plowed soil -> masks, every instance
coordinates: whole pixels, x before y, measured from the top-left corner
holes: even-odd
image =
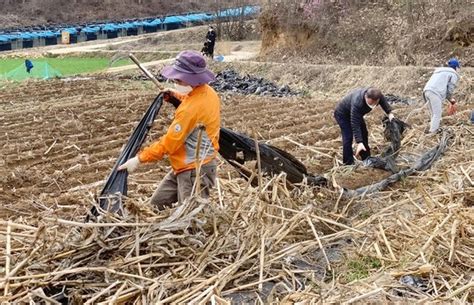
[[[90,80],[33,82],[7,87],[0,98],[2,132],[0,136],[2,157],[0,201],[8,206],[23,206],[14,202],[31,202],[34,210],[35,203],[47,206],[57,203],[59,198],[67,196],[72,204],[76,203],[75,195],[83,201],[84,195],[79,196],[77,191],[91,191],[90,200],[101,189],[103,180],[107,177],[121,149],[148,106],[154,100],[155,92],[142,82],[130,81]],[[292,153],[305,163],[311,173],[326,173],[333,167],[335,158],[340,160],[340,147],[339,130],[331,114],[336,102],[309,98],[297,98],[281,99],[234,95],[223,98],[223,125],[237,131],[252,134],[255,129],[261,140],[273,144]],[[147,197],[168,169],[167,160],[152,165],[148,165],[131,177],[131,197],[136,190]],[[164,133],[173,113],[172,106],[164,105],[149,136],[150,142]],[[226,171],[222,171],[222,176],[227,176]],[[26,88],[34,88],[33,93]],[[8,208],[4,213],[9,214]]]

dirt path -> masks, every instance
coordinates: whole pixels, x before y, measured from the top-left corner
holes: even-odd
[[[117,67],[109,68],[104,72],[109,73],[115,73],[122,72],[134,69],[137,69],[137,66],[134,64],[130,65],[128,65]],[[147,67],[154,66],[162,64],[167,64],[173,62],[174,59],[166,59],[162,60],[159,60],[142,63],[142,66]],[[101,74],[105,71],[100,71]]]
[[[48,52],[54,54],[63,54],[88,51],[97,51],[111,46],[130,43],[139,41],[147,38],[152,37],[156,38],[172,34],[177,34],[191,30],[195,30],[201,28],[206,28],[206,26],[197,26],[199,27],[185,28],[175,30],[158,32],[148,34],[144,34],[137,36],[116,38],[116,39],[105,40],[101,40],[94,44],[87,45],[65,46],[61,48],[54,49]]]
[[[231,42],[235,45],[229,50],[224,50],[227,48],[225,46],[221,47],[223,49],[224,57],[224,62],[228,62],[249,61],[256,58],[259,53],[261,42],[259,41],[245,41],[237,43]],[[105,71],[107,73],[113,73],[122,72],[138,68],[135,64],[131,64],[133,65],[129,65],[118,67],[110,68]],[[171,63],[174,59],[165,59],[153,61],[142,63],[143,66],[147,67]],[[136,52],[133,49],[132,52]],[[235,51],[231,50],[236,49]]]

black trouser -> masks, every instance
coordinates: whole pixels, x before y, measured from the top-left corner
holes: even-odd
[[[351,123],[350,116],[345,116],[335,111],[334,116],[341,129],[342,138],[343,146],[343,164],[348,165],[354,164],[354,159],[352,147],[353,139],[353,135]],[[368,133],[366,125],[363,119],[361,123],[362,138],[366,151],[361,151],[360,154],[362,161],[370,157],[370,148],[368,144]]]
[[[215,43],[208,43],[208,49],[207,47],[208,52],[208,56],[212,58],[214,53],[214,51]]]

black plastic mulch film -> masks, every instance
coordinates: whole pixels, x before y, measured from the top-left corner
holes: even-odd
[[[151,126],[163,103],[163,94],[160,94],[152,103],[138,125],[133,132],[125,146],[121,152],[104,186],[99,198],[99,205],[102,210],[123,214],[122,195],[127,196],[127,179],[128,175],[127,171],[117,171],[117,167],[136,155],[144,141]],[[325,185],[326,181],[325,177],[313,175],[308,173],[306,167],[292,155],[280,149],[270,145],[259,143],[259,147],[262,167],[262,173],[273,175],[283,172],[287,173],[287,180],[293,183],[299,183],[306,179],[307,183],[311,185]],[[252,160],[256,160],[256,150],[254,140],[242,134],[237,133],[227,128],[221,128],[219,144],[221,156],[237,169],[237,170],[243,177],[248,179],[250,177],[236,163],[242,164],[246,161]],[[91,213],[94,217],[99,215],[97,208],[94,206],[91,210]],[[173,106],[178,107],[180,102],[175,99],[170,101]],[[241,159],[238,156],[242,153],[245,158]]]
[[[117,171],[117,167],[136,155],[140,149],[163,103],[163,94],[159,94],[152,103],[122,150],[103,188],[98,201],[99,205],[102,210],[123,214],[122,196],[127,196],[127,171]],[[306,167],[291,154],[271,145],[259,143],[260,158],[262,171],[265,175],[276,175],[282,172],[286,173],[286,179],[295,185],[304,181],[309,185],[316,186],[326,186],[327,180],[322,176],[308,173]],[[221,128],[219,144],[221,156],[227,161],[239,172],[241,176],[248,180],[252,173],[242,165],[247,161],[257,159],[255,140],[226,128]],[[425,170],[446,150],[450,134],[444,133],[439,145],[422,155],[417,163],[408,169],[402,170],[387,178],[377,183],[354,190],[344,190],[345,196],[354,196],[379,191],[396,181],[419,170]],[[394,159],[398,153],[403,132],[409,125],[397,119],[388,123],[388,119],[384,119],[384,134],[390,144],[384,151],[381,157],[372,157],[373,162],[372,166],[394,171],[393,167],[388,169],[387,162],[394,163]],[[92,216],[98,216],[99,212],[95,205],[91,210]],[[170,102],[175,107],[179,107],[179,101],[175,99]]]
[[[122,195],[127,195],[127,182],[128,174],[126,170],[121,171],[117,171],[117,167],[136,155],[143,143],[163,103],[163,95],[159,94],[155,99],[148,109],[138,125],[133,132],[125,146],[122,150],[111,172],[106,181],[99,198],[99,205],[101,209],[113,212],[116,212],[122,215],[123,211],[122,199]],[[92,216],[98,216],[97,208],[94,206],[91,210]]]

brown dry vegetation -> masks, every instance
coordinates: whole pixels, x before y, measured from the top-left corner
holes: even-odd
[[[448,1],[310,1],[300,2],[289,0],[269,2],[260,18],[263,38],[262,54],[267,55],[273,59],[302,61],[325,64],[330,63],[381,65],[426,65],[430,66],[443,64],[451,55],[460,57],[465,66],[473,66],[474,22],[472,18],[472,3],[466,0]],[[321,2],[321,5],[310,5],[317,2]]]
[[[101,20],[115,20],[154,16],[161,16],[169,14],[194,11],[214,11],[227,7],[231,7],[257,3],[260,1],[248,0],[203,1],[188,0],[184,1],[171,1],[137,0],[131,1],[117,0],[17,0],[4,0],[0,2],[0,28],[11,27],[19,27],[28,25],[52,23],[66,23],[89,22]]]
[[[389,175],[384,171],[355,166],[341,166],[341,147],[339,129],[332,116],[336,103],[350,89],[360,86],[377,86],[387,93],[413,98],[417,105],[395,105],[395,115],[411,124],[405,135],[397,163],[405,169],[440,141],[441,136],[425,136],[423,131],[428,121],[427,109],[422,107],[421,91],[433,68],[418,66],[373,66],[374,63],[396,64],[374,53],[371,62],[346,44],[340,58],[334,52],[325,53],[306,42],[295,46],[308,48],[314,62],[325,61],[323,65],[308,64],[307,58],[299,57],[280,63],[272,61],[281,57],[261,57],[269,62],[211,63],[211,69],[218,71],[228,67],[285,84],[304,93],[303,97],[275,98],[222,94],[222,126],[249,134],[256,133],[259,139],[288,151],[304,163],[311,173],[324,174],[330,182],[327,188],[294,187],[285,183],[284,175],[263,178],[262,187],[253,187],[235,173],[234,169],[220,160],[218,185],[208,202],[195,197],[179,207],[159,212],[149,205],[148,199],[170,167],[166,161],[141,166],[137,172],[129,176],[127,206],[129,214],[123,217],[106,214],[96,222],[84,223],[85,216],[92,206],[124,143],[157,93],[151,82],[133,81],[138,72],[121,75],[95,74],[88,79],[39,81],[0,84],[0,206],[0,300],[11,303],[48,302],[50,297],[65,292],[71,303],[129,303],[133,304],[166,303],[259,303],[308,304],[319,303],[449,303],[462,304],[474,302],[474,217],[474,129],[467,119],[472,108],[474,69],[462,68],[462,77],[455,96],[459,102],[458,114],[451,116],[444,114],[443,123],[449,139],[446,152],[428,170],[418,172],[375,193],[354,197],[342,197],[342,187],[353,189],[376,182]],[[117,51],[143,51],[144,61],[162,50],[169,56],[179,48],[197,46],[196,29],[186,34],[172,35],[119,46]],[[370,143],[375,154],[383,150],[382,112],[378,109],[367,116]],[[148,143],[163,134],[172,117],[173,107],[164,105],[148,137]],[[280,38],[262,41],[277,56],[285,33],[274,27]],[[403,284],[400,280],[404,275],[412,275],[424,282],[421,288]],[[363,6],[364,16],[370,16],[379,6]],[[439,63],[436,50],[425,63]],[[299,39],[313,39],[301,27]],[[348,62],[364,62],[369,65],[344,65]],[[350,42],[353,35],[338,33]],[[336,65],[326,64],[328,59],[340,61]]]
[[[224,298],[256,301],[257,293],[268,302],[292,302],[322,299],[326,302],[346,301],[363,296],[365,301],[444,300],[472,301],[471,283],[473,223],[472,214],[474,159],[472,127],[465,123],[470,106],[464,103],[455,117],[444,118],[455,136],[446,153],[430,170],[405,179],[383,192],[357,199],[339,198],[338,185],[354,188],[374,182],[387,175],[384,171],[340,167],[336,161],[341,159],[339,131],[331,116],[335,103],[344,92],[360,83],[377,81],[369,71],[376,69],[388,76],[391,69],[364,67],[354,67],[333,76],[325,87],[312,87],[332,74],[326,74],[327,67],[313,66],[300,76],[278,64],[236,64],[240,70],[301,85],[307,82],[306,88],[313,97],[284,99],[223,95],[223,125],[248,134],[256,130],[260,139],[285,149],[304,162],[312,173],[325,173],[332,183],[329,189],[286,189],[280,179],[264,180],[267,188],[261,193],[236,176],[232,168],[222,163],[219,167],[220,194],[216,189],[209,204],[191,200],[182,211],[156,212],[146,202],[168,167],[166,161],[144,166],[129,179],[129,218],[106,218],[101,221],[114,232],[87,225],[79,230],[84,216],[93,203],[123,144],[156,93],[150,83],[109,79],[105,77],[89,80],[36,82],[6,85],[0,100],[2,118],[1,219],[3,247],[0,265],[7,266],[6,251],[10,251],[9,270],[13,269],[5,301],[41,300],[42,291],[50,296],[65,287],[69,293],[74,286],[76,302],[86,301],[111,287],[99,300],[129,300],[183,302]],[[420,137],[427,118],[425,111],[415,112],[409,122],[413,125],[405,137],[399,163],[408,164],[437,142],[437,138]],[[408,81],[380,80],[377,84],[392,92],[417,96],[418,86],[411,69],[400,68],[394,76]],[[368,118],[374,151],[380,151],[384,145],[380,123],[381,114],[378,110]],[[397,281],[403,274],[416,274],[428,280],[428,292],[413,291]],[[163,133],[171,118],[172,108],[165,105],[156,121],[150,140]],[[472,70],[466,69],[459,91],[461,97],[472,98]],[[402,119],[415,108],[400,105],[395,111]],[[320,238],[324,252],[315,238],[315,233]],[[24,89],[35,87],[34,95]],[[9,242],[5,242],[9,228],[11,232]],[[129,223],[128,228],[116,222]],[[141,236],[137,247],[135,236]],[[258,283],[264,280],[261,291]]]

